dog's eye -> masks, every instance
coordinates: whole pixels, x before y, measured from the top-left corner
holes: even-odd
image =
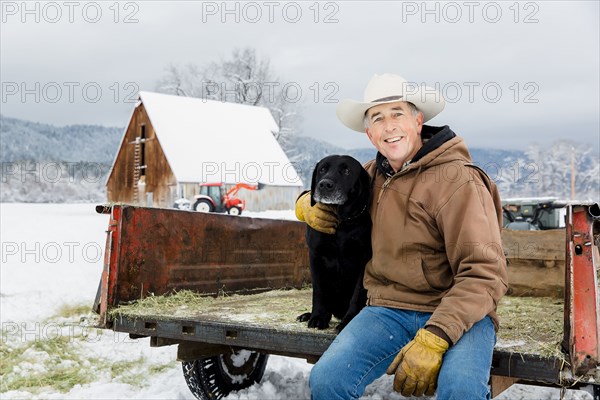
[[[319,169],[319,173],[325,173],[327,170],[328,169],[324,166]]]
[[[343,174],[347,176],[348,175],[350,175],[350,169],[346,168],[344,168],[342,172]]]

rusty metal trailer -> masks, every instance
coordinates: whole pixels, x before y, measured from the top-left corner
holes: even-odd
[[[191,391],[200,399],[220,398],[231,391],[250,386],[261,379],[269,354],[299,357],[314,363],[336,337],[333,330],[316,331],[294,321],[296,316],[310,309],[310,276],[307,251],[304,239],[305,225],[299,222],[241,217],[176,210],[113,205],[96,207],[99,213],[110,213],[106,244],[104,268],[94,308],[100,315],[98,327],[128,333],[132,338],[149,337],[151,346],[177,345],[184,376]],[[539,318],[558,324],[558,338],[533,327],[526,332],[509,332],[510,328],[501,328],[492,363],[492,390],[494,396],[516,382],[585,389],[600,400],[598,282],[597,275],[600,210],[596,204],[568,206],[565,240],[560,246],[564,248],[564,300],[557,302],[550,299],[538,309],[516,307],[524,313],[539,313]],[[526,297],[511,297],[508,302],[526,301]],[[162,305],[157,308],[144,306],[149,302]],[[550,302],[559,312],[543,314],[552,309]],[[515,255],[508,254],[510,275],[510,262]],[[182,292],[188,295],[175,301]]]

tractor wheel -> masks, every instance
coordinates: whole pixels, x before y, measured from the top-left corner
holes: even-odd
[[[212,212],[214,211],[214,207],[212,203],[209,200],[205,199],[198,199],[194,204],[193,210],[194,209],[195,211],[204,212],[209,213],[207,212]]]
[[[242,211],[242,210],[240,207],[234,206],[230,208],[226,211],[231,215],[241,215]]]
[[[268,359],[268,355],[247,350],[237,350],[232,353],[223,354],[192,361],[186,361],[182,362],[183,373],[188,387],[197,399],[205,400],[221,399],[233,391],[237,391],[249,387],[261,381]]]

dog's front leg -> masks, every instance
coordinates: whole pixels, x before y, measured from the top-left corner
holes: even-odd
[[[328,311],[324,305],[324,298],[327,294],[323,293],[320,283],[313,282],[313,299],[312,312],[309,320],[308,321],[308,327],[313,328],[321,329],[325,329],[329,327],[329,323],[332,317],[332,313]]]
[[[350,300],[348,310],[342,319],[340,323],[336,326],[336,330],[338,333],[342,331],[345,326],[355,317],[366,304],[367,298],[367,292],[363,286],[364,268],[357,278],[354,289],[353,294]]]
[[[297,319],[302,322],[308,321],[308,327],[320,329],[325,329],[329,327],[329,323],[332,317],[332,313],[328,311],[325,305],[327,301],[326,296],[329,295],[324,288],[324,281],[323,272],[319,273],[315,273],[315,268],[319,268],[317,260],[311,258],[311,273],[313,290],[312,297],[312,309],[311,313],[305,313],[300,315]]]

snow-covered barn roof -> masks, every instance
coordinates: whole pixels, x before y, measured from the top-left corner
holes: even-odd
[[[268,108],[141,91],[139,95],[151,122],[159,142],[176,179],[180,182],[188,182],[261,183],[280,186],[302,186],[301,179],[274,137],[272,132],[277,132],[278,128]]]

